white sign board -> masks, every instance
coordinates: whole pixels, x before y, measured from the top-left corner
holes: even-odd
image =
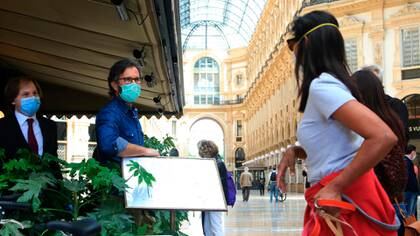
[[[227,211],[226,201],[223,191],[217,166],[215,159],[168,157],[135,157],[133,158],[123,158],[122,166],[123,175],[124,179],[128,180],[127,184],[129,188],[125,195],[126,208],[150,209],[203,210]],[[147,187],[145,183],[138,184],[137,178],[134,177],[130,178],[131,174],[127,165],[131,161],[135,161],[153,175],[156,180],[151,187]]]

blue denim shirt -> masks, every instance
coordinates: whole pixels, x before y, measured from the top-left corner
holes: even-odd
[[[125,101],[124,101],[119,97],[114,97],[106,106],[102,108],[96,117],[96,125],[97,143],[101,159],[102,161],[111,160],[120,163],[122,158],[117,155],[126,148],[129,143],[144,146],[144,136],[138,117],[138,112],[136,108],[130,108]]]

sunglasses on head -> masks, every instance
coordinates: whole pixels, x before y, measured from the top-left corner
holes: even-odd
[[[338,26],[334,24],[330,23],[325,23],[318,25],[314,27],[308,31],[304,34],[298,39],[295,37],[291,38],[287,40],[286,41],[289,49],[293,52],[294,50],[295,45],[299,43],[300,41],[311,33],[318,29],[322,27],[329,26],[336,27],[334,28],[338,29]]]

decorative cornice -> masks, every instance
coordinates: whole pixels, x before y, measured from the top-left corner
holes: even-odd
[[[395,18],[401,17],[409,15],[418,14],[420,13],[420,7],[416,5],[412,4],[407,4],[406,6],[396,13],[391,16],[390,19]]]
[[[339,24],[340,28],[344,27],[355,26],[362,26],[365,22],[361,19],[358,18],[354,16],[349,15],[345,15],[345,16],[339,19]]]

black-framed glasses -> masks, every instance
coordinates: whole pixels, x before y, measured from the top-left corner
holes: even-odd
[[[124,77],[120,78],[117,80],[122,81],[126,84],[134,82],[135,83],[139,83],[137,84],[141,83],[141,78],[139,77]]]

